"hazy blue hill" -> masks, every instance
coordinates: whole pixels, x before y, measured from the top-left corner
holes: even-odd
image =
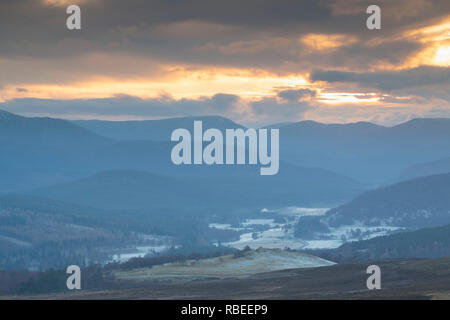
[[[417,164],[407,168],[402,172],[399,178],[402,180],[406,180],[411,179],[418,177],[430,175],[446,173],[450,172],[450,158],[446,158],[430,162]]]
[[[161,120],[113,122],[103,121],[78,121],[74,123],[58,119],[21,117],[7,112],[1,112],[0,123],[0,170],[3,175],[0,184],[0,192],[14,191],[63,183],[92,175],[98,172],[118,169],[145,171],[168,176],[188,178],[201,178],[240,179],[259,178],[259,169],[254,166],[174,166],[169,158],[174,142],[167,141],[173,129],[182,127],[192,129],[194,119],[203,120],[205,128],[214,127],[221,129],[242,127],[230,120],[220,117],[192,117]],[[443,158],[450,156],[450,122],[446,119],[418,119],[390,128],[364,122],[345,124],[324,124],[311,121],[283,124],[280,129],[280,158],[282,163],[279,176],[273,179],[285,181],[284,185],[295,186],[305,193],[304,198],[318,200],[329,194],[335,196],[329,203],[335,203],[335,199],[347,200],[348,190],[355,186],[341,186],[343,193],[323,192],[327,189],[334,190],[339,184],[332,184],[322,175],[310,168],[322,168],[330,173],[331,181],[334,173],[377,185],[393,182],[405,168],[414,164]],[[126,140],[116,142],[79,126],[81,125],[109,136]],[[289,174],[299,167],[308,169],[313,174]],[[309,182],[311,189],[295,184],[296,180]],[[309,195],[316,191],[320,194],[317,198]],[[279,177],[287,174],[284,180]],[[164,141],[153,141],[147,138]],[[280,182],[280,188],[285,189]]]
[[[355,221],[360,221],[370,225],[376,225],[383,223],[389,225],[393,225],[417,228],[442,225],[450,223],[450,174],[440,174],[431,176],[423,177],[398,183],[393,185],[366,192],[347,203],[331,210],[327,214],[327,221],[332,225],[352,224]]]
[[[265,206],[313,205],[332,205],[349,199],[357,194],[363,189],[362,185],[348,178],[321,169],[309,168],[300,168],[287,164],[277,176],[243,175],[231,175],[220,178],[205,175],[201,176],[196,175],[181,177],[169,177],[147,172],[130,170],[115,170],[99,173],[84,179],[50,187],[29,191],[29,193],[54,199],[106,209],[132,209],[155,208],[170,204],[174,208],[196,207],[209,208],[224,208],[237,209],[243,207],[252,207],[261,209]]]
[[[450,119],[440,119],[426,118],[424,119],[415,119],[393,127],[385,127],[365,122],[345,124],[324,124],[311,121],[306,121],[285,125],[280,128],[281,152],[280,159],[302,166],[315,166],[325,168],[349,176],[358,180],[382,184],[394,182],[405,168],[418,163],[432,161],[450,156]]]
[[[267,195],[270,189],[273,193],[267,197],[273,203],[282,204],[289,199],[289,203],[325,203],[331,205],[350,199],[364,187],[352,180],[327,170],[316,168],[301,168],[284,162],[280,164],[280,173],[274,178],[260,176],[259,167],[246,165],[232,166],[225,165],[221,166],[177,166],[172,163],[170,155],[175,142],[165,141],[137,140],[115,141],[104,138],[63,120],[44,118],[26,118],[7,113],[2,113],[5,124],[2,131],[8,131],[10,136],[17,130],[16,123],[29,125],[23,127],[21,140],[16,138],[0,146],[0,169],[2,176],[0,183],[0,192],[17,192],[28,189],[50,186],[73,181],[93,175],[98,172],[114,170],[134,170],[178,178],[201,179],[207,180],[211,184],[216,183],[215,189],[225,189],[222,193],[227,196],[226,188],[237,190],[229,197],[238,203],[243,195],[236,196],[239,191],[251,190],[251,196],[245,202],[257,201],[265,197],[260,197],[257,190],[262,189],[261,193]],[[184,118],[150,122],[168,129],[167,123],[192,128],[194,118]],[[209,124],[204,127],[215,126],[224,129],[231,126],[239,126],[223,118],[217,117],[207,117]],[[272,181],[275,188],[269,187],[267,181]],[[40,133],[52,133],[51,137]],[[56,140],[59,130],[63,131]],[[211,206],[211,200],[206,204]]]
[[[433,258],[446,256],[450,256],[450,225],[431,228],[425,228],[414,231],[402,232],[396,234],[360,241],[347,243],[334,250],[330,250],[328,258],[364,260],[368,259],[405,258]]]
[[[177,237],[182,237],[195,231],[199,228],[204,226],[201,220],[208,211],[192,210],[194,206],[190,208],[177,205],[174,201],[160,206],[156,205],[152,208],[147,208],[140,210],[113,208],[106,209],[83,204],[88,202],[104,204],[86,196],[86,200],[78,203],[38,196],[37,193],[33,195],[27,194],[14,194],[0,195],[0,237],[5,236],[15,237],[24,240],[32,233],[36,233],[39,239],[51,238],[56,241],[62,241],[66,238],[78,238],[77,226],[88,228],[105,230],[123,233],[137,232],[147,234],[154,234],[171,235]],[[65,224],[64,228],[68,228],[74,231],[74,235],[63,235],[60,240],[57,235],[60,231],[55,223]],[[61,192],[60,197],[73,199]],[[48,232],[56,234],[44,234],[42,228]],[[77,191],[75,183],[71,190]],[[33,218],[30,224],[28,218]],[[119,173],[112,173],[116,175],[122,175]],[[108,182],[112,180],[105,177]]]
[[[450,135],[450,118],[416,118],[404,123],[395,126],[389,129],[397,135],[403,135],[407,137],[411,137],[413,136],[419,139],[427,139],[431,138],[436,139],[439,141],[443,140]]]
[[[5,111],[0,111],[0,144],[5,145],[15,145],[24,146],[35,145],[60,148],[89,148],[98,147],[110,143],[110,140],[106,138],[91,132],[68,121],[53,118],[37,117],[32,118],[19,116]]]
[[[82,176],[89,168],[81,165],[79,160],[87,157],[95,150],[113,143],[110,139],[105,138],[64,120],[48,118],[29,118],[16,115],[0,110],[0,192],[14,191],[63,182]]]
[[[287,126],[293,124],[293,122],[282,122],[280,123],[276,123],[270,124],[262,127],[260,128],[271,129],[279,129],[279,128]]]
[[[243,128],[244,127],[226,118],[218,116],[201,116],[197,117],[190,117],[174,118],[158,120],[130,121],[112,121],[90,120],[82,120],[72,121],[76,124],[98,134],[118,140],[143,140],[166,141],[170,141],[172,131],[178,128],[188,128],[192,133],[194,120],[201,120],[203,123],[203,129],[216,128],[223,131],[227,129]]]
[[[102,172],[90,177],[72,182],[42,189],[33,192],[34,194],[64,201],[97,207],[107,209],[131,209],[149,207],[153,204],[170,201],[174,196],[179,197],[183,186],[174,179],[140,171],[124,170],[109,171]]]
[[[9,236],[14,228],[16,235],[23,235],[18,237],[28,237],[22,228],[22,223],[26,220],[20,219],[14,222],[15,217],[22,216],[26,218],[28,216],[40,220],[39,223],[52,232],[58,232],[57,228],[51,224],[55,222],[69,224],[74,224],[66,227],[73,227],[77,225],[113,231],[122,231],[127,232],[132,230],[137,231],[148,230],[152,230],[148,223],[144,220],[139,221],[138,216],[134,217],[129,211],[113,210],[106,210],[84,205],[34,195],[24,194],[7,194],[0,196],[0,226],[6,227],[0,232],[0,236],[5,235],[9,225]],[[147,217],[155,216],[161,213],[148,211],[146,213]],[[45,237],[41,230],[36,226],[35,232]],[[58,238],[51,235],[52,238],[58,240]],[[140,230],[139,227],[144,227]]]

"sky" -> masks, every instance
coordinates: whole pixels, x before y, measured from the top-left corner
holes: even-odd
[[[329,123],[368,121],[384,125],[393,125],[418,117],[450,117],[450,1],[446,0],[320,0],[312,1],[290,0],[229,0],[225,1],[205,0],[126,0],[1,0],[0,5],[0,109],[28,116],[48,116],[71,119],[101,119],[112,120],[155,119],[184,116],[221,115],[248,126],[260,126],[273,123],[312,120]],[[66,7],[76,3],[81,9],[81,30],[68,30],[66,26]],[[376,3],[381,9],[381,30],[370,30],[366,27],[367,7]]]

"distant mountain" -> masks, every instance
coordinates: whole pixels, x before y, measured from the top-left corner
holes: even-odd
[[[58,148],[90,148],[102,146],[110,143],[110,140],[97,134],[91,132],[68,121],[59,119],[40,117],[24,117],[0,110],[0,145],[32,146],[40,146]]]
[[[172,130],[176,128],[192,129],[194,120],[202,120],[205,128],[239,128],[243,127],[223,117],[191,117],[160,120],[111,122],[105,121],[69,121],[47,118],[28,118],[1,111],[0,122],[0,170],[3,174],[0,184],[0,192],[19,191],[24,189],[63,183],[92,175],[98,172],[118,169],[146,171],[167,176],[182,177],[218,177],[223,178],[255,176],[258,170],[255,166],[249,168],[241,166],[174,166],[169,158],[174,143],[169,141]],[[405,168],[418,163],[450,157],[450,119],[416,119],[391,128],[364,122],[345,124],[323,124],[311,121],[273,125],[269,128],[280,127],[280,159],[283,164],[282,171],[289,172],[288,163],[298,168],[319,168],[377,186],[394,182]],[[321,180],[326,188],[326,180]]]
[[[363,193],[351,201],[327,212],[325,220],[332,226],[349,225],[359,221],[367,225],[375,226],[384,224],[389,225],[416,228],[429,227],[450,224],[450,174],[442,174],[418,178]]]
[[[386,259],[397,258],[433,258],[450,256],[450,225],[431,228],[424,228],[416,231],[402,232],[395,234],[366,240],[347,243],[336,249],[332,250],[324,250],[329,253],[324,255],[330,259],[346,260],[344,259],[361,260]]]
[[[450,156],[450,119],[441,119],[426,118],[422,119],[415,119],[393,127],[385,127],[365,122],[345,124],[324,124],[311,121],[305,121],[280,126],[280,159],[301,166],[317,166],[340,173],[361,181],[371,182],[378,185],[394,182],[405,168],[418,163],[431,161]]]
[[[282,122],[280,123],[276,123],[268,125],[262,127],[260,128],[267,129],[279,129],[279,128],[287,126],[293,124],[293,122]]]
[[[402,172],[399,178],[402,180],[406,180],[411,179],[418,177],[437,174],[448,173],[450,172],[450,158],[446,158],[430,162],[417,164],[407,168]]]
[[[211,128],[216,128],[223,131],[226,129],[245,128],[244,127],[226,118],[218,116],[200,116],[198,117],[190,117],[174,118],[158,120],[132,121],[112,121],[90,120],[82,120],[72,121],[76,124],[100,135],[117,140],[143,140],[166,141],[170,141],[171,134],[175,129],[182,128],[193,130],[193,124],[194,120],[202,120],[204,130]]]
[[[0,110],[0,192],[14,191],[18,190],[63,182],[79,177],[86,171],[86,167],[81,167],[79,159],[87,159],[92,151],[106,146],[113,143],[113,141],[98,135],[65,120],[46,118],[29,118],[16,115]]]
[[[68,202],[81,204],[106,209],[132,209],[150,207],[157,201],[159,203],[167,201],[174,196],[180,197],[179,193],[183,188],[177,180],[171,178],[140,171],[124,170],[117,170],[99,173],[87,178],[51,187],[39,189],[31,193],[36,195]]]
[[[441,141],[450,134],[450,118],[417,118],[395,126],[391,128],[391,131],[395,133],[400,139],[402,135],[409,138],[414,137],[419,140],[427,140],[431,138]],[[411,141],[412,144],[415,144],[414,141]]]

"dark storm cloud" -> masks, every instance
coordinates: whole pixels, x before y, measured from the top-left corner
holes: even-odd
[[[221,1],[199,0],[188,1],[94,0],[81,3],[82,13],[82,31],[68,31],[65,27],[65,6],[46,5],[37,0],[18,0],[0,2],[0,32],[2,41],[0,56],[26,56],[46,58],[68,58],[72,56],[97,52],[125,52],[138,55],[150,55],[162,61],[254,67],[278,68],[287,62],[298,64],[299,70],[313,63],[321,63],[314,60],[314,54],[300,57],[298,53],[306,48],[297,42],[301,36],[311,33],[353,35],[367,40],[376,37],[386,37],[404,30],[414,24],[443,17],[450,3],[445,0],[437,0],[431,5],[420,5],[421,11],[402,16],[402,10],[395,7],[388,11],[393,5],[388,1],[381,1],[385,11],[382,30],[376,33],[368,31],[365,26],[365,1],[353,1],[351,14],[344,14],[335,8],[345,7],[340,1],[324,0],[320,1],[278,0],[267,1],[253,0],[243,1],[237,0]],[[393,60],[405,57],[418,48],[406,41],[392,44],[378,51],[359,43],[322,56],[331,63],[345,59],[349,54],[367,57],[365,62],[376,60]],[[424,1],[399,1],[413,8]],[[249,46],[250,50],[232,51],[238,45]],[[258,41],[268,43],[267,47],[259,45]],[[278,46],[280,38],[285,41],[283,46]],[[350,64],[351,57],[344,62]]]
[[[173,55],[177,55],[175,48],[181,49],[198,46],[200,41],[217,40],[214,33],[202,39],[193,38],[174,42],[168,41],[176,35],[168,35],[159,27],[189,21],[198,21],[236,27],[235,34],[231,34],[225,41],[232,41],[255,31],[272,30],[286,31],[286,25],[297,26],[299,21],[310,21],[314,19],[326,19],[329,15],[330,10],[313,1],[292,1],[272,2],[252,0],[246,1],[175,1],[101,0],[85,2],[80,5],[82,12],[82,31],[68,31],[65,26],[65,6],[51,6],[35,0],[18,0],[16,1],[1,1],[0,6],[0,29],[2,33],[2,39],[8,45],[2,45],[0,51],[2,55],[17,54],[44,56],[48,55],[57,56],[61,54],[78,54],[84,51],[104,49],[122,49],[140,52],[152,51]],[[193,36],[199,30],[193,29]]]
[[[92,118],[105,118],[124,115],[137,118],[160,118],[180,116],[190,116],[221,115],[247,124],[256,125],[266,124],[275,121],[286,121],[294,119],[301,119],[305,112],[313,108],[308,102],[292,102],[280,101],[275,98],[267,98],[247,103],[235,95],[223,94],[217,94],[211,97],[204,97],[197,99],[174,99],[168,96],[162,96],[158,98],[143,99],[138,97],[126,95],[118,95],[112,98],[90,99],[57,100],[50,99],[20,98],[0,103],[0,109],[23,115],[50,115],[65,118],[87,117]]]
[[[278,120],[297,119],[303,115],[307,111],[314,107],[308,102],[293,102],[295,101],[281,102],[272,97],[268,97],[251,103],[251,108],[253,113],[258,116],[269,116],[272,118],[278,117]]]
[[[316,70],[311,73],[310,78],[313,81],[325,81],[330,83],[337,82],[355,82],[362,86],[377,88],[385,91],[437,85],[446,87],[447,89],[450,84],[450,67],[443,67],[423,66],[415,68],[396,71],[375,72],[357,73],[353,72]]]
[[[302,98],[308,98],[315,97],[316,93],[316,91],[315,90],[305,89],[300,89],[296,90],[286,90],[280,91],[277,96],[289,102],[293,102],[297,101]]]
[[[191,99],[182,99],[176,100],[170,97],[164,96],[158,98],[144,99],[137,97],[126,95],[118,95],[112,98],[82,99],[62,100],[29,98],[15,99],[0,104],[0,109],[21,114],[52,114],[60,116],[83,115],[108,116],[123,115],[128,115],[142,117],[163,117],[195,115],[206,115],[232,113],[239,99],[236,95],[218,94],[209,98]]]

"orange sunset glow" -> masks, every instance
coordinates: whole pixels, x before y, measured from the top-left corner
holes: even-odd
[[[438,108],[443,115],[450,109],[448,83],[450,60],[450,15],[436,6],[421,6],[398,17],[387,11],[383,18],[383,29],[370,32],[362,22],[366,13],[358,11],[359,1],[353,1],[356,8],[342,7],[338,10],[338,2],[318,4],[316,21],[312,23],[305,17],[281,19],[269,25],[250,25],[220,16],[220,12],[214,10],[211,17],[190,17],[188,13],[175,21],[167,13],[170,8],[160,8],[158,19],[151,13],[134,20],[116,14],[114,19],[95,22],[95,17],[103,10],[114,12],[115,1],[84,1],[80,3],[89,19],[84,28],[77,33],[58,29],[56,25],[65,19],[64,14],[58,18],[60,7],[66,6],[66,1],[44,0],[27,10],[17,6],[12,9],[24,10],[23,16],[41,17],[29,27],[35,30],[33,36],[29,35],[0,53],[0,101],[5,109],[26,114],[52,114],[52,110],[22,105],[26,101],[49,100],[81,100],[110,99],[124,95],[146,100],[174,103],[208,99],[219,94],[237,97],[232,110],[210,110],[232,118],[264,122],[268,115],[256,114],[252,109],[255,104],[273,104],[272,113],[269,107],[263,109],[279,121],[287,120],[275,111],[287,107],[294,112],[289,118],[333,121],[332,114],[325,116],[328,106],[360,108],[368,121],[374,117],[365,106],[386,109],[386,120],[393,105],[402,109],[402,120],[415,116],[426,116],[427,112]],[[63,112],[65,117],[111,118],[106,107],[100,112]],[[157,115],[145,114],[129,114],[124,107],[121,114],[124,119],[164,117],[164,111]],[[288,100],[282,98],[283,91],[298,90],[298,98]],[[306,97],[300,96],[303,89],[314,93]],[[420,15],[419,10],[428,10],[427,19]],[[350,112],[348,121],[354,120]],[[388,3],[384,11],[390,10]]]

